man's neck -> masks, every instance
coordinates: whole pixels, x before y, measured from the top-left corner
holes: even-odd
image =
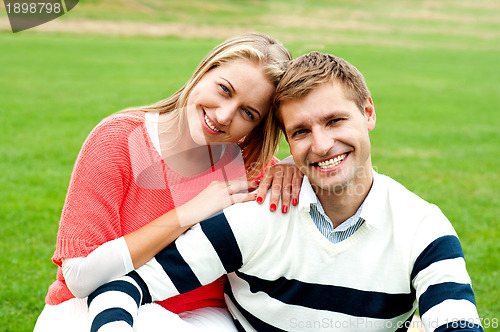
[[[354,215],[366,198],[371,188],[373,181],[373,173],[364,186],[355,186],[358,188],[367,188],[361,192],[354,190],[343,190],[339,193],[321,190],[316,190],[316,193],[325,213],[331,220],[334,228],[335,228]]]

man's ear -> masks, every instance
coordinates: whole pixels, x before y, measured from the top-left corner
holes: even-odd
[[[366,101],[364,107],[364,114],[367,120],[367,124],[368,130],[371,130],[375,128],[376,120],[376,115],[374,106],[373,101],[371,97],[369,97]]]

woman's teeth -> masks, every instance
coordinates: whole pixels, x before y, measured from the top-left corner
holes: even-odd
[[[346,153],[325,161],[319,162],[318,161],[318,166],[322,169],[326,169],[335,167],[343,161],[347,155],[347,153]]]
[[[204,116],[205,124],[206,122],[207,126],[213,130],[219,132],[223,132],[220,130],[216,127],[215,127],[206,114]]]

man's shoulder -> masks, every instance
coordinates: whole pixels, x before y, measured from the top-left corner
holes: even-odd
[[[254,201],[233,204],[232,206],[224,209],[224,214],[226,218],[231,225],[238,225],[237,228],[241,229],[245,229],[249,227],[263,231],[277,231],[278,228],[283,227],[291,220],[297,216],[298,212],[297,208],[291,208],[289,212],[283,214],[280,210],[271,212],[268,198],[261,204],[259,204]]]
[[[401,204],[405,206],[411,207],[412,206],[416,208],[429,207],[433,205],[415,193],[410,190],[404,185],[389,176],[377,173],[375,176],[376,181],[380,182],[380,183],[387,195],[390,204]]]
[[[383,190],[379,190],[376,194],[385,196],[385,202],[377,201],[384,206],[381,210],[380,219],[385,226],[390,227],[396,232],[408,240],[412,237],[418,236],[419,240],[418,243],[422,245],[426,245],[441,236],[448,235],[457,235],[448,219],[436,205],[428,202],[409,190],[404,186],[395,180],[387,176],[379,175],[377,178],[380,186],[382,183]]]
[[[415,221],[431,216],[446,219],[439,207],[421,197],[407,188],[402,184],[390,177],[382,174],[377,174],[375,178],[378,182],[379,188],[377,195],[384,195],[385,200],[384,205],[387,208],[391,210],[391,213],[400,217],[402,216],[406,219]]]
[[[254,220],[257,222],[261,222],[266,221],[273,218],[279,217],[279,214],[274,212],[270,211],[268,202],[266,199],[263,204],[259,204],[255,201],[252,201],[234,204],[224,209],[224,213],[228,220],[242,219],[249,220]]]

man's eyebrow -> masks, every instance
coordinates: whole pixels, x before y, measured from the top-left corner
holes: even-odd
[[[330,121],[331,119],[338,118],[343,118],[348,116],[348,113],[343,111],[335,111],[331,113],[326,115],[319,118],[320,123],[324,123]]]
[[[323,115],[318,118],[318,122],[323,124],[328,122],[333,119],[340,118],[349,118],[350,116],[349,112],[346,111],[341,109],[335,109],[331,111],[331,113]]]
[[[254,108],[254,107],[247,105],[245,107],[258,114],[259,118],[263,119],[262,118],[261,112]],[[234,94],[237,94],[237,92],[233,85],[232,84],[229,80],[223,77],[219,77],[223,80],[226,81],[233,91]]]

